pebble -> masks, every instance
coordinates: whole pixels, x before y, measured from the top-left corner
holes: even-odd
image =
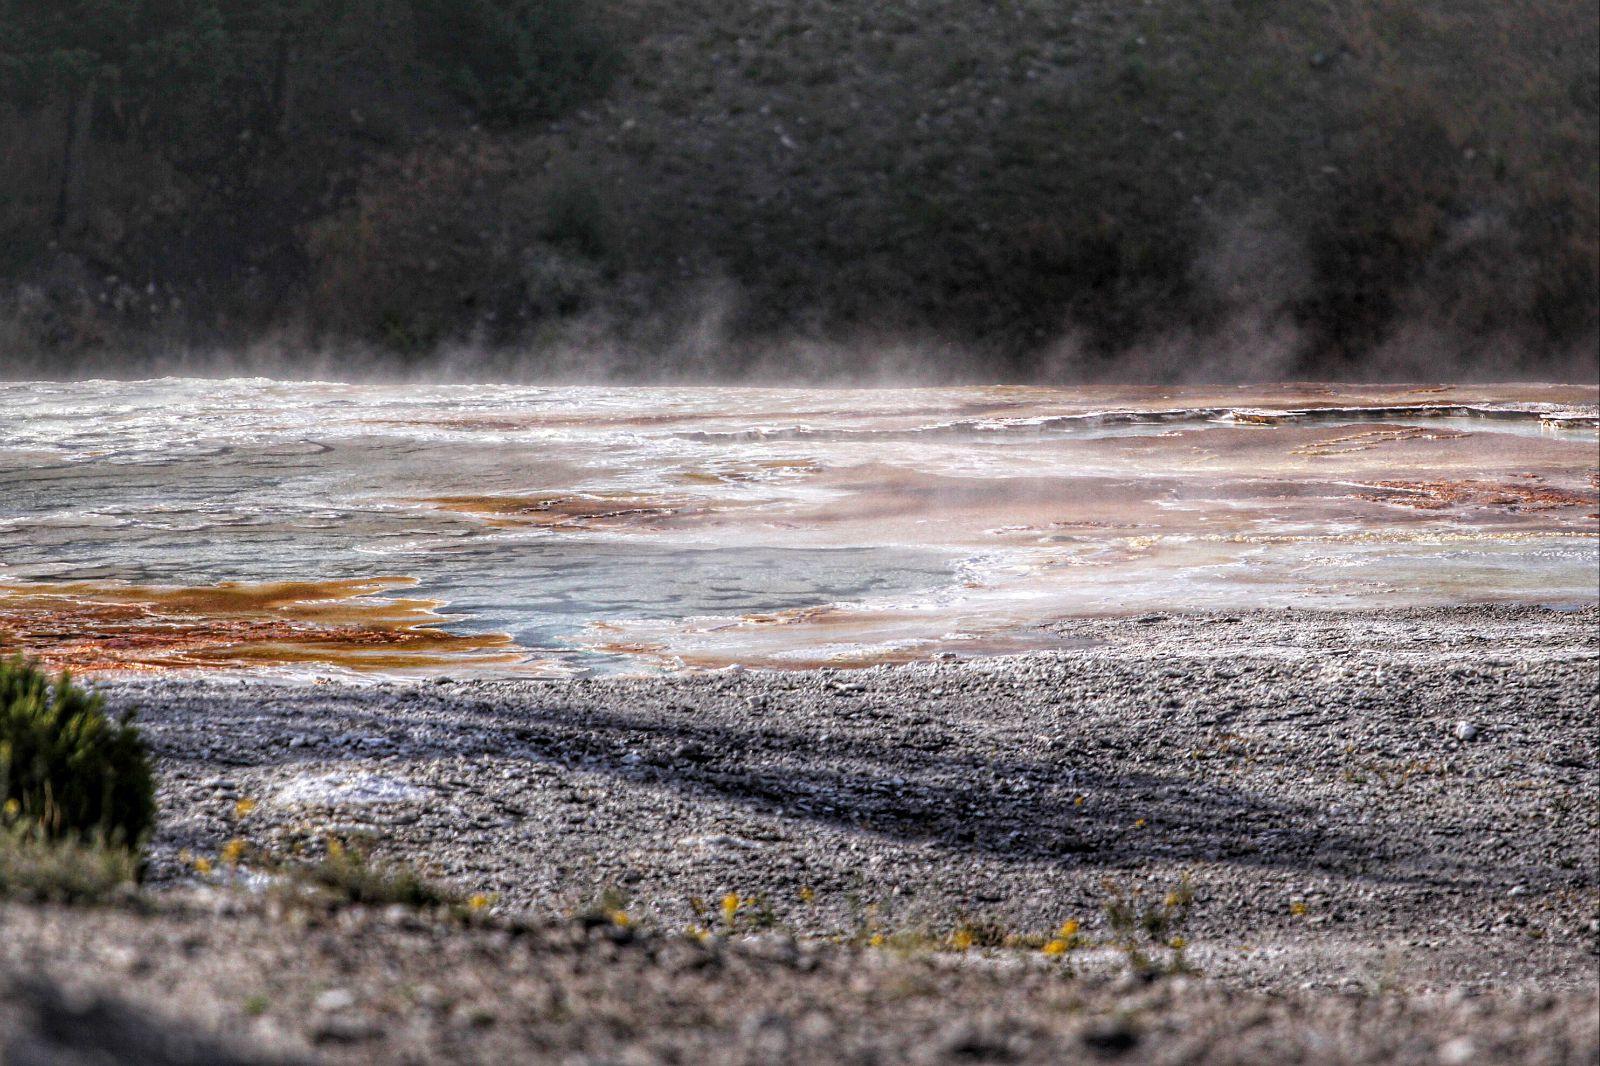
[[[1364,950],[1447,923],[1476,937],[1504,913],[1495,951],[1520,972],[1545,974],[1591,914],[1547,915],[1492,880],[1462,877],[1437,894],[1373,886],[1408,884],[1419,860],[1465,870],[1492,868],[1514,839],[1529,859],[1516,873],[1535,900],[1576,876],[1585,840],[1539,812],[1576,791],[1576,775],[1551,763],[1580,746],[1592,684],[1592,625],[1521,611],[1398,615],[1420,635],[1380,688],[1369,681],[1385,650],[1366,651],[1358,625],[1318,613],[1201,631],[1182,615],[1152,627],[1105,623],[1106,642],[1082,654],[898,667],[849,675],[809,673],[522,684],[473,680],[448,690],[407,689],[379,713],[369,689],[323,689],[309,708],[299,689],[265,684],[245,696],[170,680],[115,684],[109,698],[150,708],[141,720],[168,764],[193,773],[193,785],[164,780],[161,879],[187,879],[171,858],[181,846],[212,855],[235,832],[258,844],[277,826],[314,844],[323,833],[372,836],[378,856],[415,860],[463,890],[499,893],[505,913],[544,912],[626,882],[630,917],[681,928],[688,895],[715,909],[723,891],[768,901],[782,923],[798,930],[851,928],[856,907],[880,906],[889,931],[975,908],[1022,932],[1046,931],[1072,915],[1094,925],[1108,868],[1142,897],[1169,887],[1167,871],[1193,867],[1203,896],[1189,930],[1203,969],[1211,946],[1256,940],[1279,921],[1311,947],[1349,942]],[[1513,691],[1502,669],[1479,663],[1470,700],[1450,672],[1460,666],[1463,634],[1482,632],[1545,656],[1529,668],[1538,685]],[[380,763],[385,753],[359,745],[330,759],[280,758],[291,737],[312,737],[320,756],[332,737],[370,738],[375,712],[418,753],[402,770]],[[240,784],[264,809],[238,823],[205,796],[231,771],[208,758],[219,720],[228,727],[227,757],[244,760]],[[1238,964],[1243,977],[1284,991],[1318,972],[1288,954],[1261,952]],[[1449,942],[1426,941],[1405,960],[1442,989],[1463,978]],[[1308,914],[1287,918],[1290,898],[1314,901]],[[1331,681],[1325,660],[1349,667],[1345,682]],[[1461,729],[1492,744],[1450,743]],[[751,714],[755,696],[782,713]],[[1076,1019],[1063,1033],[1081,1055]],[[1139,1052],[1163,1039],[1143,1029]],[[1463,1030],[1437,1032],[1427,1051]],[[1145,817],[1147,832],[1119,832]],[[1174,696],[1186,711],[1159,711]]]
[[[352,992],[344,988],[333,988],[325,991],[318,996],[314,1002],[315,1009],[324,1012],[331,1013],[351,1009],[355,1004],[355,998]]]
[[[379,1035],[380,1031],[374,1022],[360,1018],[336,1014],[321,1021],[314,1028],[312,1034],[314,1040],[319,1043],[354,1043],[372,1039]]]

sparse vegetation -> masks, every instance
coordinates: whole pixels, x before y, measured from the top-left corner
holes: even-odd
[[[1070,974],[1072,953],[1089,945],[1080,932],[1080,923],[1075,919],[1068,919],[1059,927],[1054,935],[1041,945],[1039,950],[1049,958],[1060,960],[1063,966]]]
[[[1107,879],[1103,885],[1106,895],[1104,909],[1112,934],[1110,943],[1124,955],[1131,970],[1140,975],[1151,976],[1193,972],[1186,955],[1187,940],[1182,931],[1195,897],[1187,878],[1157,900],[1143,900],[1131,894],[1115,880]]]
[[[130,849],[77,839],[57,839],[46,836],[38,827],[13,825],[0,828],[0,898],[56,903],[91,904],[122,898],[132,892],[140,871],[138,858]]]
[[[628,928],[636,924],[629,912],[629,899],[625,892],[615,887],[607,886],[597,897],[581,908],[576,915],[577,920],[589,927],[604,926],[614,926],[620,928]]]
[[[283,866],[279,871],[295,882],[311,886],[335,903],[380,906],[395,904],[417,908],[446,908],[476,912],[489,905],[486,896],[476,907],[454,891],[426,879],[408,866],[376,860],[370,855],[370,846],[360,841],[347,843],[335,838],[328,838],[325,857],[318,862]]]
[[[1007,946],[1010,938],[1005,925],[995,920],[983,920],[965,919],[958,923],[948,938],[948,946],[954,951],[965,951],[975,948],[997,948]]]
[[[689,927],[689,934],[697,939],[716,931],[730,935],[773,929],[778,925],[777,916],[769,901],[763,896],[745,897],[736,892],[728,892],[721,897],[714,908],[698,897],[690,897],[689,906],[698,922]]]

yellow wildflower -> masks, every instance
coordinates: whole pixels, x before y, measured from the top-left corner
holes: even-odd
[[[193,860],[193,865],[196,872],[202,875],[209,875],[213,869],[213,865],[210,859],[200,855]]]
[[[466,904],[469,911],[476,912],[482,911],[490,906],[492,901],[489,895],[482,893],[476,893],[469,897]]]
[[[626,928],[632,925],[633,921],[631,917],[626,911],[618,909],[611,912],[610,919],[615,926],[622,928]]]
[[[14,818],[20,813],[21,807],[20,802],[15,798],[10,798],[5,801],[4,806],[4,815],[8,818]]]
[[[230,866],[236,866],[243,857],[246,845],[244,841],[238,838],[233,838],[224,845],[220,856],[223,862]]]
[[[809,886],[804,886],[799,891],[799,897],[802,902],[808,904],[814,901],[815,897],[815,890]]]
[[[1078,934],[1080,927],[1080,923],[1075,919],[1069,919],[1061,925],[1059,932],[1060,937],[1070,939]]]
[[[1175,951],[1180,951],[1184,949],[1187,943],[1184,937],[1180,936],[1175,936],[1169,942],[1169,947]]]
[[[868,945],[873,948],[882,948],[887,942],[885,935],[880,932],[876,932],[868,939]]]
[[[1293,901],[1290,905],[1290,913],[1298,917],[1306,915],[1308,910],[1307,906],[1304,902],[1298,901]]]
[[[249,798],[241,798],[235,803],[234,812],[236,819],[242,819],[248,816],[257,806],[257,801]]]
[[[724,920],[731,924],[734,920],[741,904],[741,900],[736,893],[729,892],[721,899],[721,909]]]
[[[1041,950],[1047,957],[1057,958],[1066,954],[1072,948],[1069,940],[1057,937],[1045,944]]]
[[[1146,826],[1146,819],[1140,818],[1135,821],[1134,828],[1141,829]]]
[[[976,940],[970,930],[963,928],[955,930],[950,939],[950,945],[954,950],[964,952],[970,949]]]

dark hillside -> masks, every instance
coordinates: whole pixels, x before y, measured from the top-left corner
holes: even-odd
[[[258,345],[327,350],[358,346],[378,361],[408,365],[463,346],[528,374],[600,370],[593,352],[627,352],[603,371],[646,376],[830,369],[826,351],[892,348],[948,374],[982,377],[1592,374],[1598,283],[1596,0],[1490,3],[983,3],[931,0],[892,4],[527,0],[123,0],[110,4],[0,0],[0,349],[18,365],[66,369],[74,359]]]

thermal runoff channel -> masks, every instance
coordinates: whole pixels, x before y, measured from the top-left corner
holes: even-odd
[[[1260,608],[1429,606],[1489,602],[1577,606],[1597,598],[1596,392],[1583,386],[1291,386],[1215,389],[981,387],[877,390],[365,385],[173,379],[0,385],[0,638],[46,665],[82,672],[223,669],[561,675],[691,668],[849,666],[1063,647],[1075,618]]]

